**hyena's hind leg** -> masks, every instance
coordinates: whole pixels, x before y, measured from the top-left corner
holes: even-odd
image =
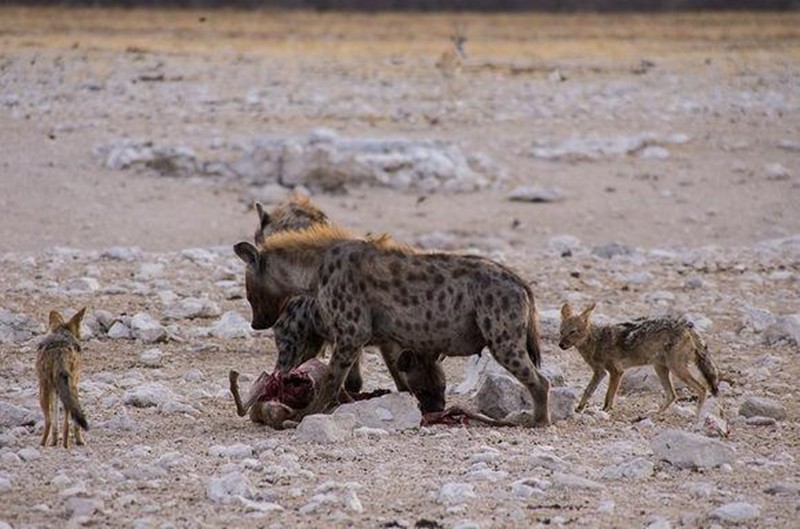
[[[513,375],[529,390],[534,402],[534,426],[548,426],[551,422],[549,408],[549,382],[536,368],[527,353],[524,346],[515,349],[509,348],[495,347],[496,350],[492,350],[493,355],[498,362]]]

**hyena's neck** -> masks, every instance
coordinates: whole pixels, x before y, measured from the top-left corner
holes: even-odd
[[[286,296],[309,295],[315,293],[317,271],[322,260],[322,254],[310,253],[306,252],[302,255],[296,255],[277,253],[269,256],[267,268],[281,287]]]

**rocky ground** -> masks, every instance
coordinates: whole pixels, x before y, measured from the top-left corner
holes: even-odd
[[[0,527],[88,526],[131,527],[267,526],[495,527],[539,525],[602,526],[792,526],[800,509],[797,384],[800,331],[800,277],[798,23],[796,15],[719,15],[623,18],[625,25],[594,17],[466,16],[467,60],[452,68],[441,62],[454,17],[119,12],[4,9],[0,16],[0,129],[3,221],[0,225]],[[312,428],[276,432],[237,417],[227,385],[228,369],[239,369],[245,386],[276,360],[270,332],[252,332],[242,284],[243,269],[230,244],[252,237],[256,216],[246,205],[255,197],[272,203],[299,185],[336,221],[360,231],[384,231],[423,247],[480,253],[503,261],[531,283],[542,312],[545,369],[558,396],[557,423],[544,430],[466,426],[413,427],[413,405],[395,398],[383,423],[341,421]],[[559,305],[567,299],[578,306],[596,300],[598,322],[665,313],[686,314],[704,334],[723,378],[721,393],[698,422],[689,392],[663,416],[653,415],[662,395],[649,372],[629,373],[613,413],[601,412],[602,385],[586,413],[574,415],[569,405],[591,375],[575,351],[562,351],[555,345]],[[80,393],[91,427],[85,448],[38,447],[42,425],[33,362],[49,309],[72,311],[88,305]],[[483,358],[446,360],[450,403],[486,407],[479,390],[499,379]],[[391,380],[375,351],[365,352],[366,389],[391,388]]]

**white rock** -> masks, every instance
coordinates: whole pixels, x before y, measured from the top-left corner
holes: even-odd
[[[579,390],[569,387],[551,387],[549,401],[551,416],[552,421],[559,421],[569,419],[573,417],[576,404],[581,393]]]
[[[221,311],[217,304],[210,300],[205,298],[183,298],[166,308],[164,312],[166,317],[173,319],[184,319],[207,318],[216,317],[220,315]]]
[[[776,318],[775,322],[769,325],[764,332],[764,340],[769,345],[774,345],[785,342],[791,345],[796,345],[800,344],[800,314],[793,314]]]
[[[776,317],[767,310],[761,308],[745,305],[739,309],[742,315],[742,323],[744,327],[749,329],[754,332],[759,333],[767,329],[768,327],[776,322]]]
[[[12,489],[12,483],[10,479],[6,477],[0,476],[0,495],[4,494],[11,491]]]
[[[764,165],[764,173],[765,177],[769,180],[789,180],[792,175],[790,171],[780,163],[772,163]]]
[[[250,457],[254,454],[253,447],[249,445],[241,443],[226,446],[220,445],[215,445],[209,448],[208,453],[214,457],[228,457],[237,459],[241,459]]]
[[[422,416],[415,398],[409,393],[397,393],[393,392],[379,397],[340,405],[334,412],[334,416],[338,414],[352,415],[355,419],[355,427],[365,426],[370,428],[381,429],[392,432],[419,428]]]
[[[210,332],[212,336],[225,340],[240,338],[248,338],[251,334],[250,322],[247,320],[236,311],[228,311],[222,315],[218,321],[211,327]]]
[[[558,235],[550,238],[547,244],[548,248],[554,251],[562,254],[568,252],[573,253],[581,247],[581,241],[576,237],[568,235]]]
[[[356,418],[353,414],[345,413],[339,413],[334,415],[320,414],[310,415],[303,418],[296,430],[296,435],[298,439],[302,441],[320,443],[324,444],[337,443],[352,437],[354,429],[356,425]]]
[[[185,381],[194,383],[200,381],[204,379],[204,375],[202,371],[196,368],[193,368],[188,370],[184,373],[182,377]]]
[[[503,419],[511,413],[523,410],[531,410],[533,406],[533,400],[529,391],[512,376],[508,375],[489,373],[485,377],[474,399],[475,405],[478,412],[496,419]]]
[[[154,343],[166,340],[167,336],[167,330],[154,318],[145,312],[141,312],[134,315],[131,319],[130,327],[133,336],[145,343]]]
[[[672,526],[668,519],[662,517],[658,517],[646,525],[647,529],[671,529]]]
[[[79,294],[96,292],[100,289],[100,285],[96,278],[90,277],[73,278],[64,284],[64,289],[70,293],[75,293]]]
[[[71,517],[77,518],[80,517],[89,517],[96,512],[103,510],[104,504],[103,500],[99,498],[74,496],[67,499],[65,503],[67,510]]]
[[[616,506],[614,500],[607,499],[599,502],[597,509],[597,512],[601,514],[613,514]]]
[[[284,509],[281,505],[271,502],[257,501],[253,501],[241,496],[238,496],[240,503],[244,506],[246,511],[253,512],[259,512],[263,513],[283,511]]]
[[[101,257],[110,260],[127,261],[129,262],[138,259],[142,253],[141,249],[137,247],[111,247],[101,252]]]
[[[139,281],[148,281],[162,277],[166,267],[160,263],[143,263],[133,277]]]
[[[160,413],[165,415],[180,414],[188,415],[194,417],[201,416],[202,412],[193,406],[186,404],[175,399],[170,398],[162,402],[158,407]]]
[[[712,511],[709,518],[736,525],[741,524],[747,524],[756,520],[760,517],[760,511],[759,507],[746,502],[731,502],[723,505]]]
[[[172,392],[165,386],[156,382],[146,382],[128,391],[124,394],[123,400],[126,405],[142,408],[158,406],[164,402],[172,396]]]
[[[786,410],[782,403],[765,397],[751,396],[747,396],[739,409],[739,414],[747,418],[756,416],[772,418],[779,421],[786,419]]]
[[[558,202],[564,200],[565,194],[563,190],[557,187],[525,186],[519,186],[510,192],[508,199],[512,201],[540,203]]]
[[[596,482],[576,475],[559,472],[554,472],[552,476],[552,484],[553,488],[571,489],[598,490],[603,490],[605,487],[601,484]]]
[[[133,334],[130,328],[120,321],[117,321],[112,324],[107,333],[107,336],[112,339],[133,339]]]
[[[669,429],[661,433],[651,441],[651,447],[657,459],[666,461],[679,468],[712,468],[733,462],[735,457],[735,450],[730,446],[722,442],[700,435],[673,429]]]
[[[13,404],[5,400],[0,400],[0,425],[4,430],[34,422],[37,414],[33,411]]]
[[[162,359],[164,355],[163,351],[157,348],[143,350],[139,355],[139,362],[144,365],[148,367],[159,367],[162,363]]]
[[[27,447],[18,451],[17,454],[22,460],[27,462],[36,460],[40,458],[41,456],[40,452],[36,449],[32,447]]]
[[[645,479],[653,475],[654,469],[653,463],[641,457],[637,457],[614,466],[608,466],[601,471],[601,476],[605,479],[617,480],[624,479],[638,480]]]
[[[495,470],[487,468],[482,468],[468,471],[465,476],[468,481],[472,482],[481,481],[496,482],[505,479],[508,475],[508,471],[499,470]]]
[[[659,146],[650,146],[642,150],[640,154],[640,158],[645,159],[660,160],[664,160],[669,159],[670,153],[667,149]]]
[[[40,334],[44,329],[44,325],[28,315],[14,313],[4,308],[0,307],[0,344],[11,344],[23,342],[29,340],[35,335]]]
[[[240,472],[232,472],[223,476],[211,478],[207,485],[207,495],[210,500],[216,503],[228,503],[235,501],[239,498],[252,499],[255,495],[255,489],[245,475]]]
[[[443,484],[439,491],[437,498],[438,502],[445,505],[451,505],[464,504],[477,497],[472,484],[467,483],[449,482],[444,484]]]

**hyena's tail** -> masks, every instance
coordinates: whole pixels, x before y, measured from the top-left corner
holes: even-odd
[[[56,390],[58,395],[64,406],[66,412],[70,414],[78,425],[84,430],[89,430],[87,419],[78,401],[77,394],[73,393],[70,374],[63,362],[63,358],[59,357],[56,375]]]
[[[528,354],[534,365],[537,369],[541,368],[541,344],[538,313],[532,293],[529,290],[530,308],[527,335],[527,341],[526,343]]]
[[[718,387],[719,379],[718,370],[710,356],[706,342],[691,328],[689,331],[695,346],[695,362],[697,367],[707,382],[711,389],[711,395],[718,396],[719,391]]]

